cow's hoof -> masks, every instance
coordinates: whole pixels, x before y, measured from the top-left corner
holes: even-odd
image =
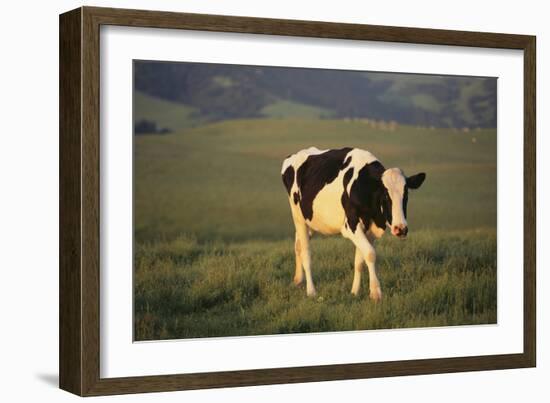
[[[376,302],[380,301],[382,299],[382,295],[381,288],[379,287],[377,287],[370,290],[370,299],[371,299]]]
[[[295,286],[300,286],[303,282],[303,278],[295,277],[294,276],[293,282]]]
[[[315,297],[317,294],[315,289],[308,289],[307,292],[307,296],[310,297]]]

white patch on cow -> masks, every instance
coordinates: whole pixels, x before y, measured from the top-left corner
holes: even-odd
[[[390,168],[385,171],[382,176],[382,181],[387,190],[392,202],[392,220],[391,227],[400,226],[408,226],[404,215],[403,206],[403,199],[406,180],[402,171],[398,168]]]
[[[378,160],[373,154],[367,151],[359,149],[352,149],[346,156],[345,160],[350,157],[352,158],[350,165],[348,167],[354,168],[353,175],[346,188],[346,192],[350,195],[351,191],[351,187],[357,178],[360,170],[366,165]]]
[[[308,221],[308,225],[314,230],[326,235],[335,234],[339,233],[344,225],[346,217],[344,209],[341,202],[343,186],[343,177],[346,171],[339,171],[339,175],[330,183],[325,185],[316,196],[313,201],[313,216],[311,221]]]

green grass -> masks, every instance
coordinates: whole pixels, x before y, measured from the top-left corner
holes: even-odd
[[[161,128],[167,128],[176,131],[194,126],[200,122],[196,108],[150,96],[135,90],[134,95],[134,122],[145,120],[154,121]]]
[[[361,122],[303,119],[259,119],[220,122],[165,136],[139,136],[135,138],[134,214],[135,218],[135,335],[137,340],[301,332],[310,332],[491,323],[496,323],[496,131],[490,130],[460,133],[449,130],[428,130],[401,126],[394,132],[378,131]],[[354,146],[371,150],[387,167],[400,166],[409,175],[423,170],[428,175],[424,186],[409,195],[409,238],[404,241],[385,236],[377,245],[379,275],[384,296],[380,304],[371,303],[366,292],[355,298],[350,295],[353,272],[353,244],[340,237],[315,237],[312,243],[313,273],[319,298],[307,298],[304,289],[290,285],[294,270],[293,227],[286,194],[280,176],[280,166],[286,155],[312,145],[320,148]],[[363,277],[363,291],[368,290],[368,278]]]
[[[334,116],[335,112],[325,108],[317,107],[287,100],[278,100],[270,104],[260,110],[261,115],[271,118],[325,118]]]

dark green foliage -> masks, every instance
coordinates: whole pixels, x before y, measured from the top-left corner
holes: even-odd
[[[140,120],[135,123],[134,128],[134,134],[138,135],[149,134],[167,134],[171,132],[171,130],[167,128],[159,128],[155,122],[143,119],[145,120]]]
[[[155,97],[189,106],[196,109],[202,121],[209,121],[279,115],[308,117],[318,109],[320,117],[365,117],[373,119],[394,120],[400,123],[442,127],[496,127],[496,78],[487,78],[402,74],[296,68],[247,66],[197,63],[179,63],[136,61],[134,65],[134,81],[136,90]],[[298,109],[291,107],[297,105]]]

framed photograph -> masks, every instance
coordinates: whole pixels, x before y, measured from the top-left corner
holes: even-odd
[[[535,221],[535,36],[84,7],[60,15],[60,388],[83,396],[533,367],[536,363]]]

